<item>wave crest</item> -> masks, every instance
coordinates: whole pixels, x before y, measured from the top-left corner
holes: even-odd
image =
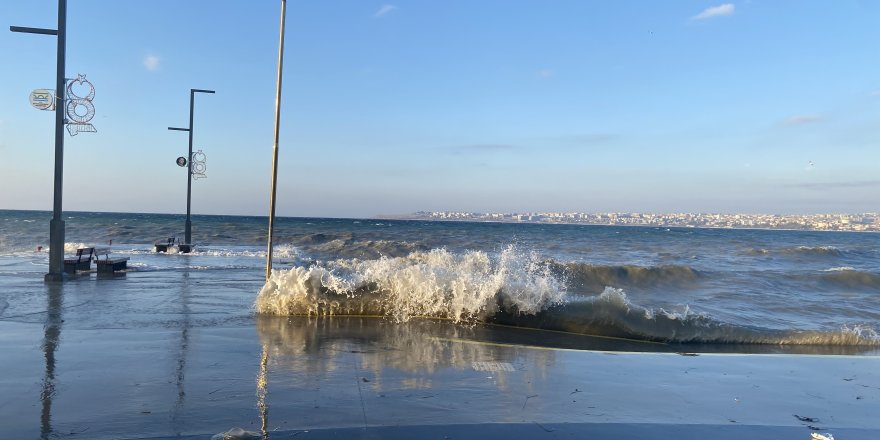
[[[745,252],[746,255],[755,256],[760,256],[772,254],[776,254],[789,256],[814,257],[837,257],[842,256],[845,252],[834,246],[800,246],[774,249],[756,248],[747,249]]]
[[[594,292],[602,292],[607,286],[618,287],[654,287],[661,285],[680,287],[686,287],[698,281],[702,275],[699,271],[688,266],[672,265],[667,265],[648,267],[630,265],[606,266],[577,263],[560,265],[569,283],[569,287],[579,291]]]
[[[880,274],[869,272],[858,271],[851,268],[835,268],[835,270],[824,270],[821,276],[822,281],[833,286],[851,289],[869,289],[873,290],[880,289]]]
[[[726,322],[693,310],[686,304],[670,309],[645,307],[631,302],[622,288],[604,287],[600,295],[584,296],[567,292],[568,276],[573,276],[571,271],[560,271],[559,264],[544,261],[535,252],[522,252],[510,245],[496,256],[475,250],[456,255],[444,249],[412,253],[404,257],[384,257],[374,260],[342,259],[274,271],[258,295],[255,307],[260,314],[324,316],[338,315],[379,316],[402,323],[416,317],[433,317],[468,323],[486,322],[535,329],[553,330],[586,335],[604,336],[680,344],[746,344],[779,345],[880,346],[880,337],[872,326],[854,325],[837,329],[800,330],[796,329],[771,329]],[[582,269],[594,276],[596,271],[641,279],[691,279],[699,277],[699,273],[687,267],[670,266],[661,268],[609,267],[581,265]],[[851,275],[845,271],[823,273],[828,276]]]
[[[703,344],[815,345],[838,346],[880,346],[880,336],[874,328],[866,325],[843,326],[838,330],[778,330],[738,325],[722,322],[704,314],[695,312],[685,305],[680,310],[650,309],[631,303],[622,289],[608,287],[599,295],[577,302],[569,302],[563,307],[547,310],[533,316],[512,317],[501,314],[495,316],[492,321],[503,324],[526,327],[531,327],[575,333],[672,343]]]
[[[483,320],[502,310],[514,314],[535,314],[553,304],[561,304],[564,300],[564,281],[533,252],[523,253],[514,246],[509,246],[493,259],[486,252],[472,251],[457,255],[442,249],[412,253],[404,257],[383,257],[377,260],[336,260],[325,264],[274,271],[258,296],[256,303],[256,312],[279,315],[382,315],[402,322],[418,316],[442,317],[458,322]]]

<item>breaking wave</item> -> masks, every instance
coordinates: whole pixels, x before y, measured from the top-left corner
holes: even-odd
[[[274,271],[257,298],[256,309],[259,313],[282,315],[374,315],[386,316],[398,321],[406,321],[414,317],[438,317],[460,322],[483,321],[502,310],[526,314],[534,314],[554,304],[560,304],[565,300],[564,283],[535,253],[521,253],[513,246],[509,246],[494,261],[486,252],[472,251],[457,255],[443,249],[412,253],[405,257],[385,257],[375,260],[341,259],[329,262],[325,266],[297,267],[284,271]]]
[[[348,241],[341,239],[336,239],[314,246],[310,249],[325,254],[338,256],[344,258],[350,258],[373,259],[383,257],[398,257],[405,256],[413,252],[425,252],[430,250],[426,246],[416,243],[402,241],[382,240],[362,240]]]
[[[797,246],[799,247],[786,249],[785,252],[790,253],[800,254],[815,255],[827,255],[838,256],[843,253],[837,248],[833,246]]]
[[[880,346],[880,337],[875,329],[866,325],[845,326],[833,331],[811,330],[777,330],[737,325],[718,321],[707,315],[695,312],[686,306],[677,311],[645,308],[630,302],[623,290],[609,287],[602,294],[577,302],[568,302],[564,308],[549,309],[532,316],[515,316],[503,313],[493,317],[493,322],[516,326],[531,327],[585,334],[676,343],[803,345],[852,346],[859,345]]]
[[[533,252],[523,252],[510,245],[494,257],[478,250],[455,254],[443,249],[412,253],[403,257],[385,257],[375,260],[341,259],[285,270],[275,270],[256,298],[255,309],[259,314],[323,316],[342,315],[381,316],[401,323],[419,317],[443,318],[462,323],[491,323],[592,335],[674,343],[860,346],[880,346],[880,337],[872,326],[856,325],[826,330],[768,329],[723,322],[682,305],[679,310],[652,309],[632,303],[621,288],[604,287],[600,295],[585,296],[569,293],[569,283],[619,281],[652,283],[669,280],[689,282],[700,277],[700,273],[686,266],[665,266],[657,267],[566,265],[567,270],[560,270],[557,263],[549,263]]]
[[[846,267],[841,268],[834,268],[823,272],[821,276],[822,281],[833,286],[838,287],[861,289],[880,289],[880,274],[868,272],[858,271],[852,268]]]
[[[403,257],[413,252],[428,252],[431,248],[420,243],[410,241],[362,238],[351,232],[337,232],[335,233],[315,233],[286,237],[285,240],[309,252],[324,255],[331,255],[335,258],[349,258],[372,259],[383,257]]]
[[[650,287],[665,286],[683,288],[694,285],[703,276],[700,272],[688,266],[670,265],[647,267],[629,265],[611,266],[605,266],[576,263],[560,265],[560,270],[566,275],[568,287],[574,291],[598,293],[603,291],[606,286],[619,287]]]
[[[790,247],[774,249],[756,248],[749,249],[745,251],[745,255],[758,256],[776,254],[776,255],[810,257],[839,257],[845,254],[842,250],[833,246],[797,246],[795,247]]]

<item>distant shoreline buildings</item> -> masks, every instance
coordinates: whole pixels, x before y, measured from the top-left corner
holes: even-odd
[[[717,214],[701,213],[697,214],[681,213],[660,214],[646,213],[590,213],[568,212],[510,213],[489,213],[438,211],[421,211],[396,218],[419,220],[527,223],[552,224],[571,224],[633,226],[680,227],[743,229],[771,229],[829,231],[873,232],[880,231],[880,213],[787,215],[769,214]]]

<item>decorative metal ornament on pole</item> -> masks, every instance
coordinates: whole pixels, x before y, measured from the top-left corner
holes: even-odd
[[[268,282],[271,276],[272,267],[273,245],[273,237],[276,201],[277,171],[277,167],[279,148],[280,118],[283,64],[284,44],[286,9],[286,0],[281,0],[281,10],[278,61],[276,89],[275,116],[272,170],[270,198],[270,207],[268,231],[268,245],[266,267],[266,282]]]
[[[193,180],[199,180],[197,179],[207,178],[206,173],[206,156],[201,149],[193,153],[190,161],[192,168],[191,176]]]
[[[67,116],[67,129],[71,136],[75,136],[80,132],[97,132],[96,128],[90,123],[95,113],[95,108],[92,102],[95,96],[95,87],[90,81],[86,79],[85,75],[79,74],[76,79],[71,79],[67,84],[66,90],[68,98],[67,103],[65,107]],[[83,96],[78,95],[74,90],[74,84],[84,85],[89,89]]]

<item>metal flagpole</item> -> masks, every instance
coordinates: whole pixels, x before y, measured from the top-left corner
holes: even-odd
[[[286,0],[281,0],[281,15],[277,74],[276,93],[274,135],[271,190],[270,195],[270,207],[268,237],[268,245],[266,265],[266,281],[268,281],[271,275],[272,265],[273,243],[273,235],[276,201],[277,172],[277,168],[279,145],[279,132],[281,101],[282,79],[284,44],[285,25],[286,9]]]

